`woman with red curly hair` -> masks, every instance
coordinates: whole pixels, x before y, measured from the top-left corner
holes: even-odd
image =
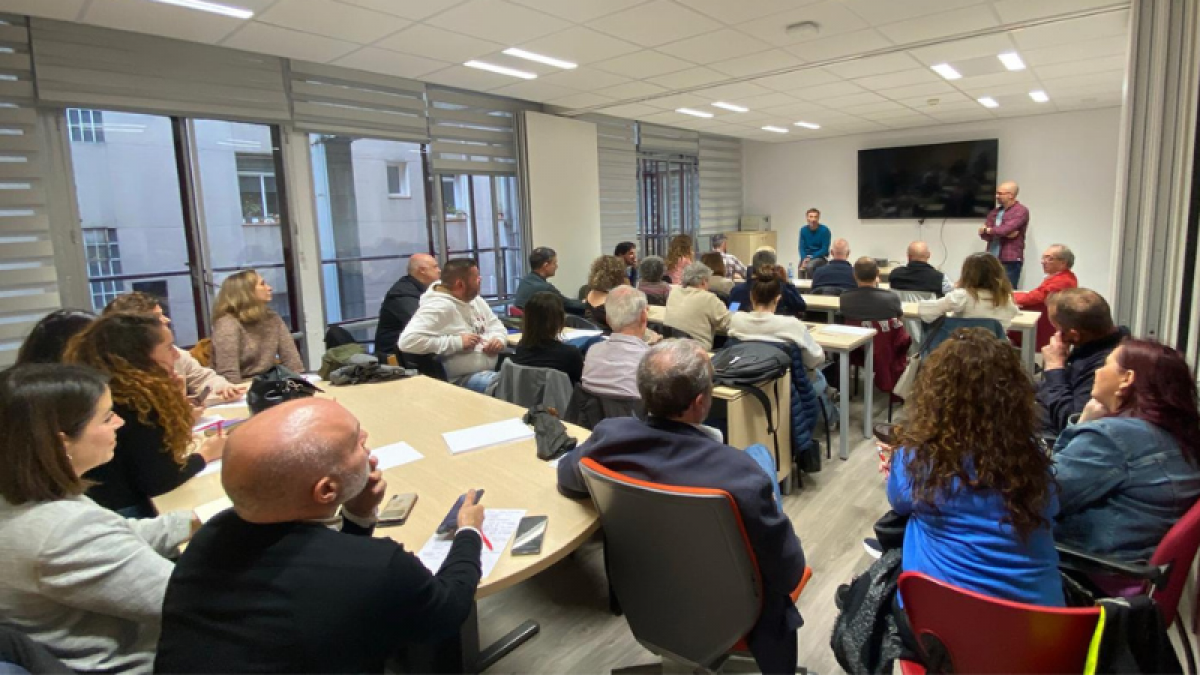
[[[86,493],[94,502],[128,517],[146,518],[157,515],[150,498],[173,490],[223,455],[224,437],[220,435],[209,438],[191,455],[193,410],[185,395],[183,382],[174,374],[173,366],[176,354],[171,333],[156,315],[150,314],[114,313],[101,317],[72,339],[67,348],[65,362],[89,366],[109,376],[114,412],[126,422],[117,433],[117,443],[112,460],[88,472],[83,478],[93,483]]]
[[[1110,353],[1103,367],[1096,371],[1092,395],[1077,424],[1067,427],[1056,441],[1054,460],[1062,507],[1054,533],[1058,542],[1084,551],[1128,562],[1147,560],[1168,530],[1195,502],[1200,493],[1200,429],[1196,385],[1186,360],[1177,350],[1152,340],[1128,339]]]
[[[1012,347],[982,329],[959,329],[926,359],[915,384],[908,421],[897,427],[897,446],[886,491],[895,513],[908,517],[903,539],[903,570],[920,572],[953,585],[1005,600],[1051,606],[1063,606],[1064,599],[1051,525],[1058,509],[1049,459],[1040,449],[1035,438],[1034,387]]]

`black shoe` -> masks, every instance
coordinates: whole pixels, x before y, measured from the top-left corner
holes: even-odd
[[[883,554],[883,549],[877,538],[865,538],[863,541],[863,546],[866,553],[875,559],[880,559]]]

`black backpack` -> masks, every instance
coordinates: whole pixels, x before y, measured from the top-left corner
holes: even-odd
[[[755,397],[763,406],[767,419],[768,431],[774,438],[776,467],[780,467],[780,457],[778,429],[769,398],[757,385],[770,381],[774,383],[776,403],[779,401],[778,383],[780,378],[791,370],[791,359],[788,353],[778,346],[763,342],[743,342],[726,347],[715,353],[712,359],[714,370],[714,385],[735,388]]]

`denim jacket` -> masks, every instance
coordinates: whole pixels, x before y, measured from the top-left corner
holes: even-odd
[[[1068,427],[1057,439],[1054,458],[1057,481],[1060,487],[1060,510],[1055,530],[1057,543],[1127,562],[1147,560],[1170,528],[1192,505],[1200,494],[1200,470],[1187,461],[1173,437],[1164,430],[1146,421],[1127,417],[1109,417]]]

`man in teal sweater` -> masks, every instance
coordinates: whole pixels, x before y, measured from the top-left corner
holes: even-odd
[[[820,210],[811,207],[806,214],[807,226],[801,228],[799,242],[799,253],[801,261],[799,269],[810,277],[813,270],[824,264],[830,252],[831,238],[831,232],[828,227],[820,223]]]

